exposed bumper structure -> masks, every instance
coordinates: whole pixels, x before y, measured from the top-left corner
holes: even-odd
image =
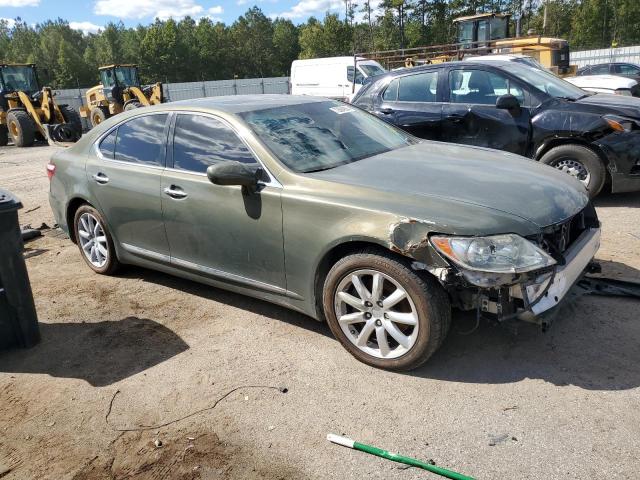
[[[477,307],[481,312],[494,315],[499,322],[515,318],[525,321],[544,325],[550,323],[543,318],[545,313],[559,305],[569,292],[574,284],[580,280],[588,266],[592,261],[600,245],[601,231],[599,227],[585,229],[563,255],[564,263],[540,272],[529,280],[493,290],[479,292]]]
[[[528,313],[539,315],[558,305],[583,274],[586,268],[594,257],[600,245],[601,232],[600,228],[591,228],[583,232],[565,255],[565,265],[559,266],[550,280],[550,284],[544,293],[535,299],[528,299],[530,305]]]

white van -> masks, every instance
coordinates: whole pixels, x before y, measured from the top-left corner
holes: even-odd
[[[296,60],[292,62],[291,73],[291,94],[329,97],[349,101],[361,87],[367,77],[372,77],[386,72],[378,62],[359,57],[355,63],[353,56],[345,56],[343,57],[335,57],[314,59]],[[355,72],[355,89],[353,86],[354,74]],[[354,63],[358,65],[354,71]]]

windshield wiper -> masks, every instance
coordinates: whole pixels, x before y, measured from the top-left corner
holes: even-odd
[[[321,168],[316,169],[306,170],[301,171],[301,173],[313,173],[320,172],[332,169],[340,165],[332,165],[334,166],[329,166]]]

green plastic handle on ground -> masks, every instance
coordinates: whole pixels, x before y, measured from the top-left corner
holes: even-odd
[[[473,480],[475,478],[432,465],[413,458],[404,456],[354,441],[348,438],[333,434],[328,434],[327,438],[330,442],[367,453],[383,458],[423,469],[447,478],[455,480]]]

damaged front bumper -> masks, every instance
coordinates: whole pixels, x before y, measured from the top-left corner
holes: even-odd
[[[544,314],[560,304],[572,287],[582,276],[599,248],[601,232],[600,228],[588,228],[576,239],[563,255],[564,260],[563,264],[554,266],[539,272],[535,272],[528,278],[518,283],[493,289],[479,289],[475,301],[476,307],[483,313],[493,315],[499,322],[515,318],[544,326],[548,323]]]

